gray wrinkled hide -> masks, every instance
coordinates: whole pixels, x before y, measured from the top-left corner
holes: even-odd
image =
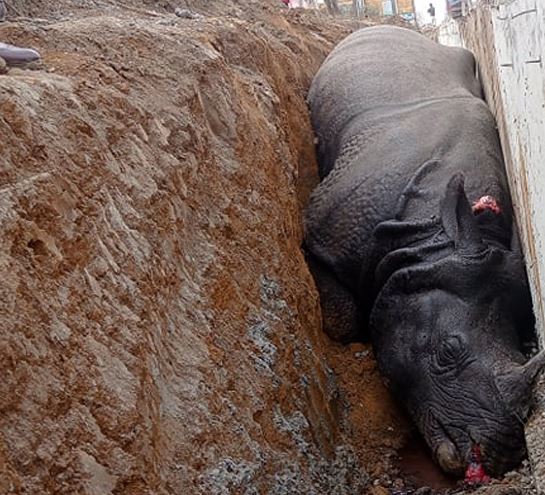
[[[387,26],[362,29],[346,38],[329,56],[314,79],[309,95],[312,120],[318,139],[318,159],[322,182],[312,196],[306,215],[306,246],[316,262],[326,265],[347,289],[357,292],[359,278],[373,268],[372,232],[377,224],[396,215],[399,198],[410,180],[427,161],[436,160],[419,183],[419,200],[410,202],[405,217],[431,218],[437,214],[447,183],[454,173],[461,172],[465,174],[465,190],[471,202],[487,194],[496,197],[503,206],[507,219],[511,221],[511,209],[501,152],[493,118],[481,96],[480,86],[475,76],[475,63],[472,53],[463,49],[441,46],[409,30]]]
[[[495,122],[480,94],[473,56],[465,50],[442,47],[412,31],[385,26],[365,29],[348,37],[332,52],[316,76],[309,95],[313,124],[318,137],[318,157],[322,182],[312,194],[305,220],[305,248],[320,294],[325,331],[340,342],[360,339],[368,329],[379,368],[394,396],[405,406],[443,470],[460,477],[472,461],[473,452],[481,452],[485,472],[498,476],[517,465],[525,454],[523,424],[531,399],[531,384],[545,362],[545,354],[525,364],[519,340],[528,336],[533,324],[530,297],[522,256],[512,224],[512,211]],[[471,209],[471,203],[490,195],[501,205],[499,211]]]

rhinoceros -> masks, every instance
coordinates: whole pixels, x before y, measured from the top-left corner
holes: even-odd
[[[498,476],[517,465],[525,455],[524,420],[530,404],[532,384],[545,361],[543,352],[527,360],[520,345],[535,332],[528,281],[514,220],[505,169],[495,121],[484,100],[473,55],[465,49],[442,46],[413,31],[389,26],[366,28],[351,34],[333,50],[314,78],[308,97],[316,137],[320,182],[312,194],[305,214],[304,248],[319,291],[325,331],[341,343],[370,337],[377,363],[387,385],[408,412],[442,469],[457,476],[466,471],[477,451],[488,474]]]

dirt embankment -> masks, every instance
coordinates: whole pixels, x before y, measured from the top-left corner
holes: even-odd
[[[0,493],[132,494],[229,493],[361,493],[384,469],[369,473],[362,466],[385,456],[399,441],[403,423],[387,401],[368,350],[361,346],[342,350],[322,337],[317,295],[300,250],[301,229],[297,190],[298,176],[304,176],[298,197],[302,202],[313,180],[314,150],[304,99],[311,77],[333,44],[350,31],[348,27],[314,15],[284,14],[275,2],[208,2],[197,19],[180,19],[169,12],[173,2],[60,2],[11,0],[19,19],[0,25],[0,40],[36,48],[42,53],[46,69],[32,72],[14,69],[0,79],[0,278],[0,354],[3,376],[0,386]]]

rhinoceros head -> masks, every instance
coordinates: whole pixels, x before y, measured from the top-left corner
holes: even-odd
[[[376,276],[381,283],[371,314],[370,322],[378,364],[392,391],[406,407],[443,470],[456,475],[463,473],[475,448],[479,447],[485,469],[489,474],[498,475],[517,465],[525,454],[524,421],[530,402],[532,383],[545,362],[545,355],[541,354],[526,362],[520,351],[520,336],[533,322],[531,302],[520,249],[483,241],[481,233],[464,191],[463,178],[455,175],[448,184],[435,232],[428,224],[419,225],[399,218],[383,229],[382,235],[405,236],[405,242],[399,243],[380,263]]]

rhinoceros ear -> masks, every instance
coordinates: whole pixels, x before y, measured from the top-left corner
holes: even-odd
[[[443,226],[446,233],[454,242],[456,249],[465,252],[476,252],[483,249],[482,240],[480,232],[464,190],[464,178],[462,174],[455,174],[449,181],[446,188],[446,192],[441,207],[441,214]]]
[[[496,378],[496,384],[501,394],[506,405],[524,417],[527,415],[531,394],[532,387],[538,375],[545,367],[545,351],[543,351],[531,358],[524,366],[513,366],[510,370]]]

